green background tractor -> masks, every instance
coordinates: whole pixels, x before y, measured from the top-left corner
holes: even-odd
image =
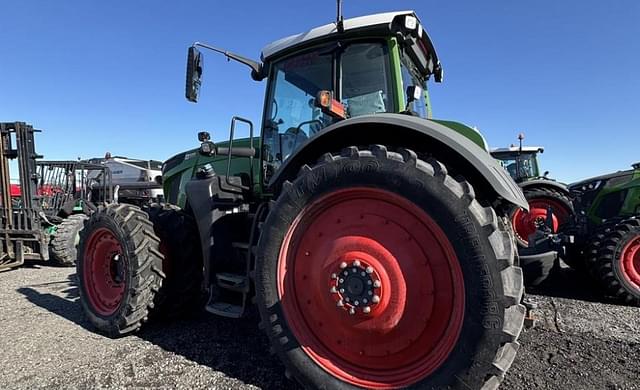
[[[581,269],[587,268],[590,274],[599,281],[608,293],[630,303],[640,304],[640,219],[640,163],[635,163],[631,169],[584,180],[570,185],[569,188],[574,199],[576,217],[562,229],[565,233],[575,236],[575,244],[570,247],[572,257],[568,261],[574,268]]]
[[[515,240],[508,221],[513,208],[528,206],[519,188],[482,146],[481,137],[429,119],[427,80],[442,81],[442,68],[430,39],[414,12],[394,12],[343,20],[340,14],[336,22],[268,44],[258,62],[199,42],[189,49],[186,96],[193,103],[198,99],[204,60],[197,47],[213,50],[249,67],[254,81],[266,80],[266,96],[259,136],[250,121],[234,116],[227,144],[214,144],[204,132],[200,134],[201,148],[175,156],[164,164],[164,182],[167,198],[179,206],[156,206],[147,212],[130,205],[109,205],[93,215],[82,234],[78,270],[81,304],[95,328],[114,337],[138,330],[152,313],[176,314],[189,302],[198,302],[196,281],[207,294],[206,310],[222,317],[240,318],[254,301],[273,351],[284,363],[287,374],[308,388],[496,388],[513,361],[524,320],[522,271],[515,263]],[[236,124],[249,127],[249,140],[235,141]]]
[[[548,171],[541,174],[538,155],[544,152],[544,148],[539,146],[523,146],[522,142],[524,138],[524,134],[519,134],[518,138],[521,145],[493,149],[490,154],[499,161],[521,188],[529,204],[529,210],[517,210],[512,217],[512,223],[519,243],[522,248],[529,247],[529,237],[536,232],[538,225],[547,219],[548,209],[552,210],[551,230],[555,233],[559,231],[560,227],[572,218],[574,211],[569,191],[565,184],[556,181],[548,177]]]

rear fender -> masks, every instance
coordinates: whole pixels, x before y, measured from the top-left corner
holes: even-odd
[[[342,148],[354,145],[359,146],[375,144],[382,144],[391,147],[407,147],[422,155],[432,156],[446,165],[452,175],[461,175],[473,185],[476,193],[481,194],[484,199],[492,202],[498,200],[511,206],[517,206],[528,210],[528,204],[517,184],[490,154],[473,141],[448,127],[433,121],[402,114],[377,114],[358,117],[342,121],[328,127],[311,137],[292,155],[288,158],[269,182],[269,190],[277,193],[285,181],[294,179],[302,165],[314,163],[326,152],[339,152]]]

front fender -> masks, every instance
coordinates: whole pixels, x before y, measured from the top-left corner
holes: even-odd
[[[301,165],[316,161],[325,152],[334,152],[339,148],[352,145],[368,145],[377,143],[397,147],[407,147],[425,153],[432,154],[446,164],[458,167],[457,171],[467,178],[471,176],[483,181],[482,186],[491,188],[497,196],[514,205],[528,210],[528,204],[517,184],[490,154],[471,140],[452,129],[434,121],[401,114],[378,114],[357,117],[339,122],[327,127],[307,140],[294,154],[290,156],[271,179],[269,183],[270,190],[276,192],[284,180],[293,180]]]
[[[523,189],[530,187],[549,187],[555,189],[568,195],[571,194],[566,184],[561,183],[554,180],[548,179],[532,179],[534,180],[529,180],[519,183],[519,186]]]

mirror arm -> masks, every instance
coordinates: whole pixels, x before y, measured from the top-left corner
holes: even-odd
[[[252,77],[257,81],[264,79],[263,71],[263,67],[261,63],[255,61],[231,52],[199,42],[195,42],[192,46],[205,48],[206,49],[223,54],[227,59],[231,59],[238,62],[248,66],[252,69]]]

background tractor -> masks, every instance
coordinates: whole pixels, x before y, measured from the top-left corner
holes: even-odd
[[[544,153],[544,148],[539,146],[523,146],[524,134],[518,134],[519,146],[512,146],[508,148],[499,148],[491,150],[491,155],[497,159],[521,188],[529,204],[529,210],[517,210],[512,217],[512,224],[521,248],[529,247],[529,237],[536,233],[540,225],[546,223],[547,215],[552,219],[548,223],[552,233],[557,233],[561,225],[569,221],[573,214],[573,207],[567,186],[548,177],[548,170],[541,175],[538,158],[538,154]]]
[[[477,132],[473,138],[429,118],[427,80],[442,81],[442,68],[430,39],[414,12],[395,12],[342,20],[339,3],[338,21],[272,43],[263,50],[260,62],[197,42],[188,51],[186,99],[196,102],[200,88],[204,62],[198,47],[218,52],[249,67],[253,80],[266,80],[266,97],[259,137],[248,119],[233,117],[228,142],[215,145],[203,131],[199,150],[179,155],[164,163],[166,197],[180,206],[154,206],[147,212],[130,205],[107,205],[92,215],[83,231],[77,264],[81,304],[97,330],[116,337],[137,330],[155,313],[174,314],[196,298],[199,284],[207,294],[206,310],[216,315],[240,319],[254,301],[274,353],[283,361],[287,374],[309,388],[496,388],[514,359],[524,319],[522,272],[515,262],[515,244],[508,217],[514,208],[528,206],[517,185],[477,142]],[[233,138],[239,124],[249,127],[249,138],[241,142]]]
[[[61,265],[73,265],[76,257],[76,244],[86,216],[97,208],[96,204],[104,202],[111,198],[110,176],[109,169],[102,166],[72,161],[41,161],[41,156],[36,153],[34,143],[34,133],[39,132],[23,122],[0,123],[0,269],[4,269],[19,266],[26,260],[49,260],[50,251],[54,261]],[[17,183],[11,183],[10,160],[15,160],[19,179]],[[89,179],[93,176],[101,176],[101,181]]]
[[[640,304],[640,163],[635,163],[631,169],[580,181],[569,186],[573,199],[576,215],[562,230],[565,234],[575,235],[575,244],[569,247],[570,255],[567,262],[575,268],[580,269],[586,268],[602,285],[608,293],[628,303]]]

